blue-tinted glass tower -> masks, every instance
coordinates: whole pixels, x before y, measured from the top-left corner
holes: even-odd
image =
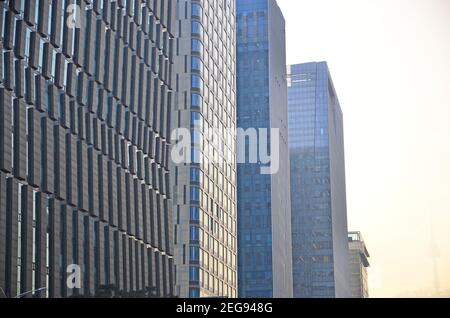
[[[261,174],[261,163],[238,163],[238,288],[240,297],[292,297],[292,280],[291,257],[289,167],[287,117],[286,61],[285,40],[285,20],[275,0],[237,0],[237,84],[238,104],[237,109],[238,127],[242,129],[257,128],[278,128],[280,136],[280,151],[271,155],[279,155],[279,169],[277,173],[270,175]]]
[[[346,198],[343,125],[343,116],[326,62],[294,65],[290,67],[288,83],[289,127],[289,141],[291,168],[292,247],[294,297],[308,298],[337,297],[350,297],[348,254]]]

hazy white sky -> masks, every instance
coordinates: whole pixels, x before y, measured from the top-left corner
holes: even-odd
[[[371,255],[370,284],[371,296],[384,297],[432,295],[434,291],[433,263],[431,257],[431,219],[433,219],[435,241],[437,246],[440,289],[450,295],[450,0],[278,0],[287,22],[287,56],[289,64],[324,60],[328,62],[344,114],[345,128],[348,214],[350,230],[361,230]]]

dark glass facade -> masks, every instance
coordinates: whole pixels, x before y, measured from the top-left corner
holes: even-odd
[[[279,155],[280,169],[274,175],[261,174],[262,163],[238,163],[238,285],[240,297],[292,297],[292,289],[290,219],[289,162],[287,138],[287,101],[286,80],[285,21],[275,0],[237,0],[237,59],[238,127],[242,129],[278,128],[280,135],[280,146],[279,153],[271,155]]]
[[[0,48],[1,70],[0,85],[0,286],[10,298],[32,290],[47,287],[43,292],[26,295],[38,297],[66,297],[74,295],[86,296],[96,294],[101,285],[112,285],[122,291],[129,292],[153,288],[158,297],[173,294],[172,208],[169,190],[168,143],[172,97],[173,30],[175,19],[173,1],[76,1],[80,10],[74,11],[68,7],[75,1],[64,0],[11,0],[0,2]],[[67,267],[74,263],[81,267],[81,289],[68,289],[66,283]],[[78,28],[70,28],[68,23],[74,17],[79,23]]]
[[[290,67],[288,84],[289,122],[289,143],[291,163],[292,243],[294,297],[304,298],[339,297],[350,297],[348,258],[347,227],[343,126],[343,117],[326,62],[294,65]]]

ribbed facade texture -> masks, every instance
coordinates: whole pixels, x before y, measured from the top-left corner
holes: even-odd
[[[252,298],[263,297],[288,298],[292,296],[291,239],[290,231],[291,227],[288,136],[285,24],[283,15],[275,0],[237,0],[237,47],[238,127],[242,129],[267,129],[267,137],[259,131],[259,141],[246,141],[246,151],[253,147],[266,147],[262,140],[273,137],[272,133],[279,134],[279,149],[271,148],[270,155],[279,157],[279,170],[272,174],[261,174],[261,168],[267,166],[260,161],[256,163],[247,162],[238,164],[238,208],[239,296]],[[279,131],[271,131],[272,127]],[[264,153],[268,152],[263,148]]]
[[[44,291],[26,295],[40,297],[62,297],[95,295],[101,285],[111,285],[123,292],[139,291],[151,288],[157,296],[173,295],[172,205],[169,188],[169,141],[173,76],[173,49],[175,18],[174,0],[75,1],[80,10],[69,7],[74,1],[64,0],[12,0],[0,2],[0,62],[1,68],[0,89],[0,286],[9,297],[45,287]],[[67,268],[71,263],[81,267],[81,289],[69,289],[66,284]],[[76,27],[70,27],[74,18]]]
[[[175,252],[176,266],[176,293],[182,297],[227,297],[232,298],[237,296],[237,260],[236,169],[236,148],[235,141],[217,144],[208,136],[207,131],[218,133],[221,137],[225,137],[227,131],[234,137],[236,126],[235,0],[177,0],[177,34],[175,63],[176,75],[176,87],[175,106],[172,116],[173,126],[191,131],[191,158],[185,163],[174,165],[172,177],[174,188]]]
[[[329,298],[350,296],[350,285],[348,256],[347,219],[343,126],[343,115],[326,62],[293,65],[289,67],[288,92],[289,118],[289,142],[291,165],[292,235],[293,278],[294,298]]]

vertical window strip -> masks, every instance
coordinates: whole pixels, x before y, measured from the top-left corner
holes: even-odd
[[[47,34],[49,39],[52,33],[52,25],[53,5],[52,0],[49,1],[48,14],[48,23]]]
[[[22,248],[22,244],[21,240],[22,238],[22,222],[21,217],[22,219],[22,187],[23,185],[19,183],[18,188],[18,197],[17,220],[18,224],[17,233],[17,295],[18,297],[21,293],[21,271],[22,263],[21,265],[22,260],[21,256]]]
[[[39,194],[35,191],[33,191],[33,196],[32,221],[32,272],[32,295],[35,295],[36,285],[35,286],[36,274],[36,223],[36,196]]]
[[[47,225],[51,224],[49,223],[50,219],[50,208],[49,203],[50,205],[50,201],[47,197],[46,200],[46,217],[47,223],[46,221],[47,227],[46,232],[46,260],[46,288],[45,290],[46,294],[46,298],[49,298],[49,277],[50,257],[50,250],[49,252],[50,244],[50,226]]]

